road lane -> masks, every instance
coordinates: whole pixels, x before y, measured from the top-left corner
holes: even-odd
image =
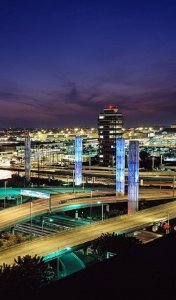
[[[26,242],[22,244],[0,252],[0,264],[5,263],[12,264],[15,257],[19,256],[23,256],[27,254],[32,255],[32,256],[36,254],[42,256],[47,256],[52,253],[64,250],[68,247],[72,247],[80,245],[93,240],[100,236],[102,233],[109,232],[118,232],[119,234],[140,229],[153,224],[154,222],[165,219],[166,220],[169,214],[169,219],[176,218],[176,201],[171,201],[171,202],[146,209],[142,211],[139,211],[132,215],[125,215],[102,221],[90,225],[86,225],[79,227],[73,229],[68,231],[55,234],[45,237],[39,238],[31,242]]]
[[[116,203],[120,202],[127,201],[127,196],[114,196],[116,195],[111,196],[112,191],[93,191],[93,197],[91,197],[89,192],[79,193],[74,194],[72,193],[55,195],[51,197],[51,206],[52,212],[59,211],[64,211],[72,209],[77,209],[82,207],[86,207],[98,205],[97,201],[98,202],[106,204],[111,203]],[[30,220],[30,216],[34,217],[38,215],[42,215],[48,213],[50,208],[48,199],[40,199],[32,202],[32,206],[30,208],[30,202],[26,203],[10,208],[5,209],[0,212],[0,231],[4,230],[16,224]],[[172,198],[173,193],[172,190],[166,190],[161,193],[158,193],[158,190],[141,190],[139,198],[140,200],[147,199],[145,200],[158,199],[166,199],[170,197]]]

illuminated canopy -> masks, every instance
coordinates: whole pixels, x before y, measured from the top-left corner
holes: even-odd
[[[28,190],[21,190],[20,193],[21,196],[27,196],[31,197],[42,198],[46,199],[50,198],[50,194],[48,193],[44,193],[36,191]]]

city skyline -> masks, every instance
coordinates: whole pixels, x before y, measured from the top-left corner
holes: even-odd
[[[143,125],[165,125],[175,123],[176,95],[175,77],[176,71],[176,48],[175,33],[176,25],[175,14],[176,2],[171,0],[155,1],[114,1],[90,1],[85,0],[67,1],[37,1],[31,0],[29,4],[21,0],[13,1],[8,0],[0,3],[0,32],[1,36],[0,59],[1,70],[0,77],[0,127],[23,127],[27,128],[36,127],[42,128],[87,127],[97,127],[98,114],[109,104],[117,105],[124,116],[124,127]]]

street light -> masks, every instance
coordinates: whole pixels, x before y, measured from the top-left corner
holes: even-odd
[[[162,159],[163,157],[161,153],[160,160],[160,171],[162,168]]]
[[[31,235],[30,233],[32,239],[32,201],[30,201],[30,227]]]
[[[156,157],[152,156],[152,170],[154,170],[154,164],[155,158]]]
[[[73,170],[73,194],[75,191],[75,170]]]
[[[173,177],[173,201],[175,197],[175,191],[174,193],[175,185],[175,174]]]
[[[51,213],[51,193],[48,199],[49,203],[48,201],[49,209],[49,213]]]
[[[7,181],[5,181],[4,184],[5,193],[4,200],[4,208],[6,208],[6,187]]]
[[[90,223],[91,225],[92,218],[92,189],[90,193],[91,193],[90,197],[91,197],[90,211]]]
[[[104,216],[103,205],[104,204],[99,201],[96,203],[101,204],[101,212],[102,222],[104,218]]]
[[[45,220],[42,220],[42,231],[43,233],[43,229]]]
[[[84,176],[82,179],[82,188],[84,191]]]

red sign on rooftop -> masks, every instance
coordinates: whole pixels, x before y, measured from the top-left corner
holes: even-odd
[[[109,109],[117,108],[118,107],[111,104],[110,104],[106,107]]]

